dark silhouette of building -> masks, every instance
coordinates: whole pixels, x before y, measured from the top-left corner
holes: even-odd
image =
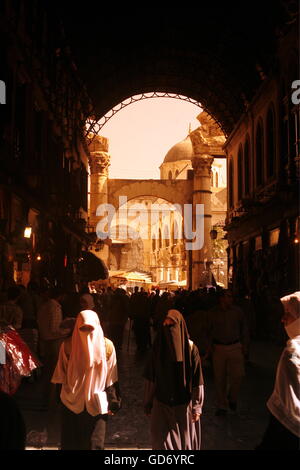
[[[87,213],[88,150],[84,136],[84,125],[91,108],[91,101],[84,86],[79,77],[65,38],[61,22],[46,2],[2,1],[0,9],[0,45],[1,79],[6,85],[6,104],[0,107],[0,288],[5,288],[14,281],[25,284],[32,279],[70,287],[76,280],[76,268],[82,249],[88,247],[89,237],[84,231]],[[28,227],[26,239],[23,231]]]

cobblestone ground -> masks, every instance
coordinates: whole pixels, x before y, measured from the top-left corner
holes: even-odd
[[[202,418],[202,450],[252,450],[259,443],[267,423],[268,413],[265,405],[273,387],[276,367],[282,348],[271,343],[253,342],[250,360],[246,368],[246,375],[241,390],[239,407],[237,413],[221,417],[215,417],[214,389],[212,371],[209,363],[203,367],[205,386],[205,401]],[[128,348],[128,331],[126,329],[122,351],[118,352],[118,358],[119,378],[122,396],[122,409],[114,416],[109,418],[106,437],[105,449],[150,449],[149,419],[143,414],[142,398],[143,394],[143,382],[142,375],[146,357],[137,357],[133,337]],[[39,391],[39,380],[32,383],[25,380],[16,396],[24,415],[28,433],[28,448],[58,449],[59,445],[59,405],[56,411],[51,413],[50,420],[47,412],[41,410],[41,395]]]

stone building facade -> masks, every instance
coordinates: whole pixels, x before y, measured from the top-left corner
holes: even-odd
[[[261,86],[254,99],[248,103],[248,108],[229,136],[224,147],[227,157],[228,169],[228,214],[226,224],[229,246],[229,260],[231,279],[236,293],[253,298],[259,320],[265,330],[271,329],[268,323],[275,316],[269,311],[276,298],[299,289],[299,235],[300,227],[299,210],[300,142],[299,119],[299,105],[292,102],[292,82],[299,77],[299,55],[297,31],[297,21],[289,26],[287,34],[282,34],[278,41],[278,55],[271,71],[267,76],[261,72]]]
[[[22,1],[1,1],[0,30],[1,50],[0,48],[1,79],[6,85],[6,103],[0,107],[0,268],[0,290],[15,282],[26,285],[30,280],[73,288],[76,281],[76,272],[82,249],[88,247],[89,240],[85,230],[87,214],[88,149],[85,138],[85,121],[91,110],[91,102],[78,76],[64,36],[63,30],[53,11],[41,2],[34,1],[26,2]],[[28,239],[24,235],[24,227],[28,227]]]

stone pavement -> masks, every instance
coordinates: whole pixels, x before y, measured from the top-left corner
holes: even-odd
[[[205,386],[205,399],[202,418],[202,450],[252,450],[260,441],[268,421],[268,413],[266,407],[266,402],[273,388],[276,366],[283,347],[271,343],[254,341],[252,345],[250,360],[246,368],[246,376],[242,386],[238,411],[223,417],[215,417],[214,389],[212,371],[210,364],[203,367]],[[105,448],[109,450],[114,449],[150,449],[149,419],[143,414],[142,400],[143,396],[143,383],[142,374],[145,362],[145,357],[138,357],[136,353],[133,336],[128,349],[128,328],[125,333],[123,348],[118,354],[119,379],[122,396],[122,409],[114,416],[109,418],[107,429]],[[32,383],[26,379],[21,386],[16,396],[24,416],[28,432],[27,449],[59,449],[59,404],[55,413],[51,413],[50,420],[47,412],[40,409],[42,397],[39,390],[39,380]]]

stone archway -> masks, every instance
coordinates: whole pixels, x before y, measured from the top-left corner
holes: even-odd
[[[191,252],[188,257],[189,285],[196,290],[202,283],[201,279],[206,271],[210,274],[211,256],[211,245],[210,236],[212,215],[211,210],[211,167],[215,155],[225,155],[222,148],[225,138],[217,123],[204,111],[198,118],[201,124],[199,128],[189,134],[192,143],[193,151],[192,163],[193,171],[192,177],[185,180],[148,180],[108,179],[109,158],[107,142],[101,137],[94,138],[90,148],[94,150],[90,152],[91,186],[96,189],[93,195],[92,216],[97,226],[98,207],[107,205],[114,211],[118,210],[121,205],[137,198],[151,197],[164,199],[170,203],[183,214],[184,220],[188,225],[184,224],[185,249]]]
[[[137,180],[109,179],[107,183],[107,189],[108,203],[113,205],[117,209],[119,206],[120,198],[126,196],[128,201],[132,199],[143,197],[154,197],[163,199],[172,204],[178,204],[183,207],[183,205],[192,202],[192,185],[187,185],[185,180],[178,180],[174,181],[170,180]]]
[[[171,239],[171,231],[174,224],[174,219],[181,224],[185,213],[178,210],[180,198],[176,199],[176,205],[158,196],[155,190],[152,195],[136,194],[136,190],[129,192],[124,196],[124,189],[122,184],[122,180],[120,180],[121,193],[120,200],[116,196],[116,211],[111,224],[112,230],[110,236],[111,241],[110,251],[122,251],[125,245],[130,253],[127,265],[132,267],[132,264],[137,267],[133,271],[140,270],[147,273],[151,273],[154,284],[163,278],[166,282],[171,279],[175,279],[174,272],[186,271],[186,262],[184,257],[172,257],[172,244],[180,246],[180,251],[184,251],[184,240],[177,236],[175,240]],[[143,267],[138,269],[136,261],[136,253],[132,252],[131,228],[137,233],[143,244]],[[126,224],[127,230],[120,233],[119,227],[124,227]],[[140,181],[131,180],[131,185],[135,186]],[[111,257],[108,258],[109,269],[113,269],[111,266]],[[161,263],[157,263],[158,257]],[[121,268],[124,269],[124,262]],[[122,205],[117,206],[118,202]]]
[[[202,104],[204,108],[220,123],[225,134],[229,135],[258,89],[267,70],[269,53],[275,49],[275,32],[287,19],[287,9],[281,0],[272,1],[272,21],[270,21],[270,3],[253,0],[247,9],[247,16],[242,3],[231,4],[219,2],[218,7],[213,3],[206,3],[200,11],[193,7],[186,7],[186,18],[182,18],[182,11],[173,6],[152,11],[142,16],[139,9],[125,9],[121,12],[113,10],[106,14],[102,3],[93,2],[88,9],[74,3],[71,16],[68,7],[59,2],[67,37],[69,37],[78,67],[94,102],[94,108],[91,112],[98,120],[121,102],[135,95],[151,92],[172,93],[187,96]],[[256,63],[259,56],[261,63]]]

